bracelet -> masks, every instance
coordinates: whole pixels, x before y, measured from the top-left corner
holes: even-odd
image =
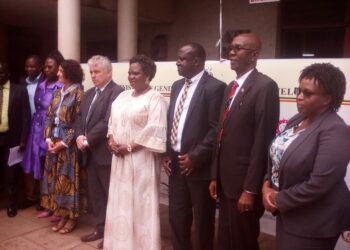
[[[132,152],[132,148],[130,144],[127,144],[127,150],[130,154]]]
[[[273,191],[275,192],[271,192],[267,195],[267,199],[277,208],[276,200],[274,203],[271,199],[270,199],[272,194],[274,193],[275,194],[279,193],[277,192]]]

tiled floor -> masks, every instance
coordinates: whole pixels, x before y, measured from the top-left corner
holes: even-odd
[[[71,233],[66,235],[62,235],[51,231],[52,223],[45,219],[37,219],[35,208],[33,207],[23,210],[19,210],[18,215],[13,218],[7,218],[6,211],[3,207],[0,211],[0,250],[46,250],[50,249],[71,250],[87,250],[96,249],[99,241],[97,241],[90,243],[82,243],[79,238],[82,235],[89,233],[91,230],[91,226],[93,223],[93,218],[88,214],[81,217],[77,229]],[[162,236],[162,250],[171,250],[170,231],[168,220],[168,210],[166,205],[160,205]],[[272,250],[273,240],[272,236],[262,234],[260,238],[261,250]]]

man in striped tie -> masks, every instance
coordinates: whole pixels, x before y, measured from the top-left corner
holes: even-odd
[[[206,54],[204,48],[196,43],[189,43],[179,49],[176,63],[179,75],[183,78],[175,82],[172,86],[168,116],[167,153],[163,160],[164,169],[169,176],[169,216],[172,232],[173,250],[186,250],[193,249],[191,241],[191,226],[193,218],[195,225],[194,244],[196,249],[206,250],[213,249],[215,202],[210,199],[208,188],[210,180],[210,171],[212,147],[216,135],[215,130],[219,116],[220,105],[226,85],[208,74],[204,69]]]

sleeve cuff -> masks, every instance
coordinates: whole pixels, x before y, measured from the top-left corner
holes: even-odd
[[[62,141],[59,142],[65,147],[68,148],[68,145]]]
[[[257,193],[246,190],[243,191],[249,194],[257,195]]]

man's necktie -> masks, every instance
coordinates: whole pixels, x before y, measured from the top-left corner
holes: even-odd
[[[102,91],[98,88],[96,88],[95,91],[95,95],[90,105],[87,116],[86,117],[86,123],[88,122],[92,113],[92,108],[99,96],[101,92]]]
[[[171,132],[171,144],[174,145],[176,144],[177,140],[177,135],[179,122],[183,108],[187,95],[189,87],[191,83],[191,80],[187,79],[186,78],[184,88],[178,104],[177,107],[174,117]]]
[[[232,100],[234,96],[238,86],[238,84],[235,80],[233,83],[230,91],[226,101],[225,103],[224,110],[221,122],[221,130],[220,130],[218,138],[219,138],[219,142],[221,141],[223,133],[223,125],[225,121],[226,120],[230,110]]]
[[[0,125],[2,122],[2,114],[3,100],[3,87],[1,84],[0,89]]]

